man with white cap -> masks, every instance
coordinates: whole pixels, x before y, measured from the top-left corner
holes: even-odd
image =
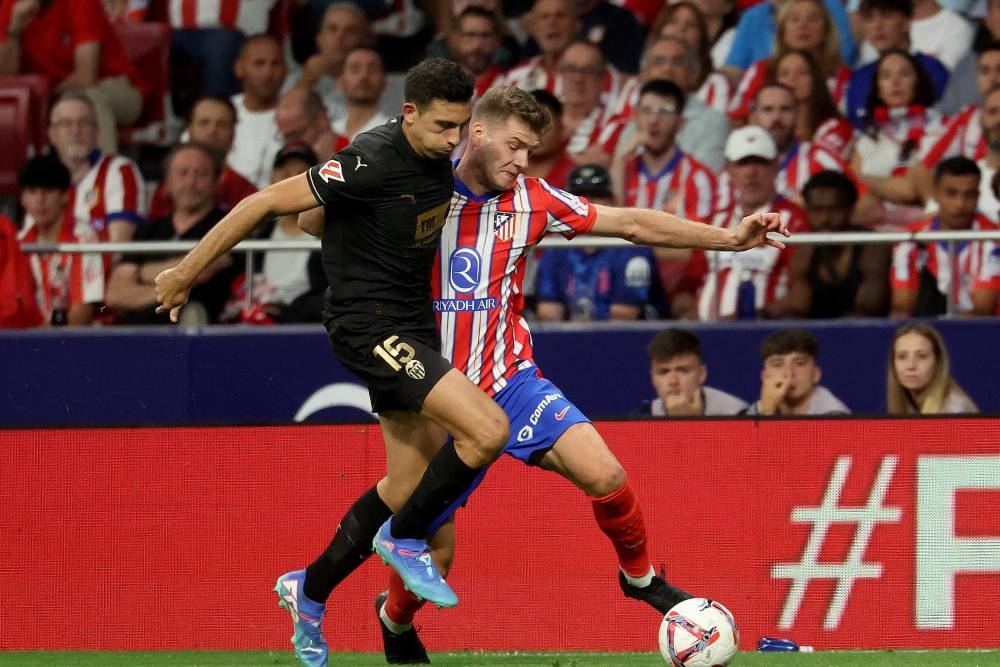
[[[675,317],[707,320],[741,318],[753,319],[784,298],[788,290],[789,270],[794,246],[782,249],[762,247],[740,254],[716,251],[695,252],[687,271],[693,288],[675,295],[672,306]],[[731,229],[745,216],[764,211],[778,212],[791,232],[808,231],[807,216],[800,207],[777,193],[775,181],[779,168],[777,147],[771,135],[761,126],[749,125],[731,132],[725,146],[726,170],[734,188],[734,198],[729,206],[718,211],[711,220],[712,225]]]

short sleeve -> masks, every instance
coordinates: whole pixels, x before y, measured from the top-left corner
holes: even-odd
[[[346,198],[358,201],[371,201],[380,195],[386,172],[391,166],[376,163],[354,144],[335,154],[327,161],[313,166],[307,173],[308,182],[317,200],[325,205],[338,198]]]
[[[72,43],[74,47],[91,42],[102,42],[107,36],[110,26],[103,6],[100,0],[83,0],[76,3],[71,20]]]
[[[544,209],[547,213],[546,232],[557,232],[569,239],[573,238],[578,234],[590,232],[596,222],[597,215],[595,207],[583,197],[576,196],[549,184],[540,178],[537,183],[542,187],[538,195],[543,198]]]
[[[896,246],[893,251],[890,273],[890,284],[893,289],[917,289],[919,282],[919,275],[916,269],[916,256],[918,251],[916,245],[910,242],[905,242]]]

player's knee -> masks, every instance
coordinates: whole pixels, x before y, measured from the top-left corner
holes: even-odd
[[[470,439],[470,445],[474,452],[477,459],[484,464],[496,458],[503,450],[509,436],[509,423],[504,413],[498,410],[497,414],[485,415],[478,421],[475,432]]]
[[[616,461],[612,461],[602,467],[599,471],[595,473],[586,491],[588,495],[597,498],[603,497],[611,494],[622,488],[626,481],[626,473],[622,466]]]

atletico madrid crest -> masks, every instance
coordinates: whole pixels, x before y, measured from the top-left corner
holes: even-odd
[[[515,218],[513,213],[509,212],[494,212],[494,229],[496,237],[500,240],[505,242],[511,240],[515,231]]]

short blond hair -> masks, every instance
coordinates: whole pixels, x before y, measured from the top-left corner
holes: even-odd
[[[504,122],[510,118],[516,118],[522,121],[530,128],[540,136],[546,133],[552,124],[552,118],[548,109],[537,101],[533,95],[519,88],[512,86],[500,86],[489,89],[478,101],[472,115],[472,121],[493,121]]]

